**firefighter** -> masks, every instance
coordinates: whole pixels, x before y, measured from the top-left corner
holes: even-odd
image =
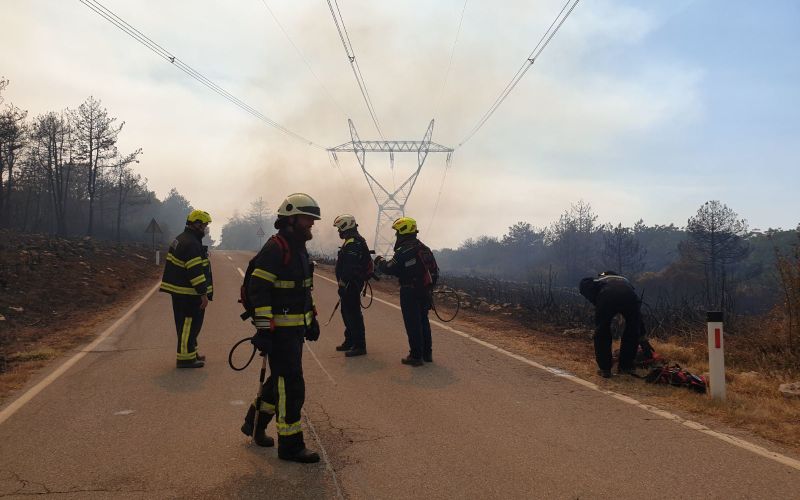
[[[351,357],[366,355],[365,329],[363,316],[361,308],[360,295],[365,282],[369,278],[371,263],[370,253],[366,240],[358,233],[356,219],[350,214],[342,214],[335,219],[333,225],[338,229],[339,237],[344,241],[338,253],[335,270],[340,300],[342,320],[345,326],[344,342],[336,347],[336,351],[345,351],[345,357]]]
[[[165,266],[160,291],[171,294],[175,324],[177,333],[177,356],[176,367],[181,368],[199,368],[204,366],[205,356],[198,354],[197,339],[203,323],[205,311],[209,301],[213,299],[213,285],[207,246],[202,245],[202,239],[207,233],[211,217],[207,212],[200,210],[193,210],[187,217],[185,229],[171,244],[165,260]]]
[[[624,277],[613,271],[605,271],[594,277],[583,278],[579,285],[579,292],[595,306],[595,332],[593,337],[596,360],[599,369],[597,374],[605,378],[612,377],[612,345],[611,324],[617,313],[624,317],[625,327],[621,340],[618,369],[619,374],[630,373],[635,369],[634,362],[643,326],[639,299],[631,283]]]
[[[306,242],[312,238],[311,229],[315,221],[320,219],[320,208],[313,198],[304,193],[296,193],[288,196],[277,211],[275,226],[279,233],[269,239],[256,257],[248,289],[248,298],[254,309],[253,323],[258,331],[251,341],[268,360],[270,374],[263,386],[261,407],[256,409],[254,404],[250,406],[241,430],[262,446],[274,446],[274,440],[266,434],[266,427],[275,415],[278,439],[278,455],[280,459],[304,463],[319,462],[319,454],[306,448],[301,425],[301,410],[304,402],[305,388],[302,367],[302,352],[304,340],[318,341],[320,330],[312,298],[313,266],[306,249]],[[258,428],[254,429],[255,414],[259,410]]]
[[[432,347],[431,330],[428,314],[432,306],[431,290],[432,286],[430,275],[426,276],[428,272],[421,258],[421,249],[431,252],[417,237],[418,232],[416,221],[409,217],[401,217],[394,221],[392,227],[396,233],[396,240],[393,257],[388,261],[379,255],[375,259],[375,266],[378,272],[399,276],[401,309],[408,339],[410,351],[407,357],[401,359],[401,363],[415,367],[424,365],[423,361],[432,362]]]

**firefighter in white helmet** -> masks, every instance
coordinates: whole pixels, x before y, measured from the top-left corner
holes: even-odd
[[[338,252],[335,270],[340,300],[342,320],[345,326],[344,342],[336,347],[336,351],[345,351],[345,357],[363,356],[367,353],[366,346],[364,321],[361,308],[360,295],[366,281],[372,275],[373,269],[369,248],[365,240],[358,232],[358,225],[354,217],[349,214],[342,214],[335,218],[333,225],[337,228],[339,236],[344,241]]]
[[[278,209],[275,227],[279,232],[268,240],[253,261],[253,268],[246,296],[253,309],[253,323],[258,331],[251,341],[269,360],[270,374],[263,386],[261,408],[251,405],[241,429],[244,434],[253,436],[256,443],[262,446],[274,446],[274,440],[264,432],[272,417],[277,416],[278,454],[280,459],[305,463],[319,462],[319,454],[306,448],[301,425],[301,410],[304,402],[305,386],[302,368],[302,353],[304,340],[315,341],[319,339],[320,331],[312,296],[313,266],[306,249],[306,242],[312,238],[311,229],[315,221],[320,219],[320,208],[314,199],[303,193],[295,193],[287,197]],[[256,411],[260,412],[257,429],[254,425]]]

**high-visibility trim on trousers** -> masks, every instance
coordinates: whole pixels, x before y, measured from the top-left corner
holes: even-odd
[[[185,357],[190,354],[188,351],[188,341],[191,329],[192,317],[186,317],[183,324],[181,336],[180,351],[178,354],[178,359],[192,359],[196,356],[196,352],[191,354],[195,354],[191,357]]]
[[[259,411],[271,414],[275,414],[275,409],[276,409],[275,405],[271,404],[267,402],[262,399],[261,403],[260,408],[258,408]],[[252,406],[254,406],[255,407],[257,403],[257,399],[253,402]]]
[[[286,422],[286,396],[285,381],[284,377],[280,376],[278,378],[278,407],[277,430],[279,436],[291,436],[302,432],[302,429],[300,421],[289,423]]]

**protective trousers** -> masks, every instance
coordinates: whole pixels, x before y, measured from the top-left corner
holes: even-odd
[[[345,327],[345,343],[356,348],[366,348],[365,337],[365,330],[363,314],[361,308],[360,296],[361,286],[352,283],[347,287],[339,287],[341,316]]]
[[[408,338],[410,351],[410,356],[415,359],[430,358],[432,354],[432,348],[431,329],[428,317],[428,313],[431,307],[430,300],[425,293],[418,291],[414,286],[401,286],[400,291],[400,298],[401,310]]]
[[[277,420],[278,444],[279,454],[290,453],[305,448],[301,424],[301,412],[305,395],[305,388],[302,367],[302,353],[304,338],[304,328],[278,328],[273,334],[272,352],[268,356],[270,374],[264,384],[260,419],[269,418],[274,414]]]
[[[639,302],[635,292],[630,287],[622,287],[606,286],[599,293],[596,300],[595,321],[596,330],[593,338],[597,363],[599,368],[603,370],[610,370],[612,366],[612,341],[611,326],[614,316],[620,314],[624,317],[625,327],[621,340],[619,364],[619,370],[633,369],[635,356],[637,351],[642,321]]]
[[[188,361],[195,360],[197,356],[197,338],[201,329],[203,322],[205,310],[200,308],[201,300],[199,296],[172,294],[172,303],[177,335],[177,361]]]

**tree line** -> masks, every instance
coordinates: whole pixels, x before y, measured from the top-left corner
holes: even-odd
[[[58,236],[86,236],[110,239],[139,241],[145,239],[144,231],[151,218],[155,218],[164,233],[170,235],[183,227],[183,220],[192,207],[188,200],[173,189],[161,202],[147,186],[147,179],[134,171],[143,149],[121,151],[117,145],[126,123],[112,116],[99,99],[91,96],[78,106],[31,117],[25,110],[4,101],[3,94],[10,81],[0,77],[0,197],[0,227],[27,232],[49,233]]]
[[[575,288],[582,277],[596,275],[599,271],[612,270],[629,277],[653,300],[666,300],[728,311],[762,311],[774,305],[781,295],[776,265],[778,255],[789,254],[800,230],[751,231],[745,219],[720,201],[708,201],[701,206],[682,228],[673,224],[648,226],[641,219],[630,228],[621,224],[599,223],[599,217],[588,203],[579,201],[563,212],[558,219],[545,227],[537,228],[524,221],[513,224],[502,237],[486,236],[466,240],[457,248],[437,251],[437,260],[444,273],[456,276],[468,275],[499,278],[528,283],[549,283],[555,286]]]

